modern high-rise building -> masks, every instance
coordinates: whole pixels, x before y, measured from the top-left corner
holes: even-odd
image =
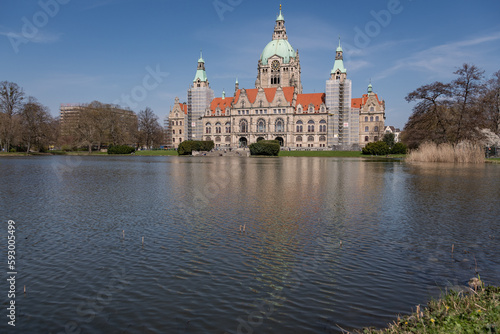
[[[292,47],[286,31],[285,20],[281,10],[277,16],[271,41],[265,46],[258,60],[257,77],[254,88],[240,88],[236,78],[234,95],[228,98],[224,91],[221,97],[215,98],[207,78],[204,59],[200,56],[195,78],[188,92],[187,115],[187,139],[214,141],[216,147],[242,147],[263,139],[270,140],[278,140],[282,146],[292,149],[349,150],[356,150],[360,148],[360,139],[366,139],[360,136],[360,112],[366,111],[358,106],[354,107],[353,103],[358,103],[357,99],[352,99],[352,82],[347,76],[347,71],[344,65],[343,52],[340,42],[335,54],[334,64],[326,82],[325,93],[303,93],[299,52]],[[383,117],[378,113],[379,119],[385,119],[385,104],[378,107],[377,112],[383,111]],[[169,120],[181,121],[177,117],[182,114],[170,112]],[[368,141],[372,141],[377,137],[371,136]]]

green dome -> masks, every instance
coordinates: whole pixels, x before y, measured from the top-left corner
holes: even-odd
[[[282,39],[277,39],[269,42],[262,52],[260,60],[262,65],[268,65],[268,58],[273,57],[271,56],[277,55],[283,58],[283,63],[289,63],[291,58],[295,58],[296,54],[293,48],[290,43],[286,40]]]

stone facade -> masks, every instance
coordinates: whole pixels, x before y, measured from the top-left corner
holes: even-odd
[[[188,112],[188,108],[187,104],[181,103],[179,102],[179,98],[176,97],[174,107],[170,111],[168,122],[165,128],[168,134],[167,147],[178,148],[180,143],[187,139],[188,130],[187,117]]]
[[[343,61],[343,52],[340,42],[335,54],[334,65],[325,86],[325,93],[302,94],[300,59],[298,54],[288,42],[284,18],[280,10],[274,29],[272,40],[264,49],[258,62],[258,73],[254,88],[241,90],[236,79],[234,95],[227,98],[224,91],[222,97],[210,98],[210,90],[205,71],[205,64],[201,56],[198,62],[197,72],[193,85],[188,92],[187,121],[187,139],[202,140],[212,140],[217,148],[230,148],[245,147],[260,140],[278,140],[283,147],[291,149],[334,150],[355,150],[359,149],[365,122],[361,122],[360,113],[371,109],[373,98],[369,93],[364,103],[353,104],[356,99],[352,99],[352,82],[347,77],[347,73]],[[382,133],[385,116],[385,103],[380,104],[375,93],[377,115],[382,124],[378,126]],[[175,120],[172,111],[169,120]],[[194,92],[201,96],[194,99]],[[376,136],[372,134],[369,140],[373,140]]]
[[[377,94],[373,93],[372,87],[371,83],[368,87],[368,92],[361,98],[352,99],[351,108],[354,110],[358,110],[359,114],[359,142],[361,147],[365,146],[369,143],[381,140],[384,134],[385,114],[385,101],[380,101]]]

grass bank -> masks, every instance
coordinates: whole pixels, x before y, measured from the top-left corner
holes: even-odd
[[[137,151],[134,153],[135,155],[144,156],[177,156],[178,154],[176,150],[140,150],[142,151]]]
[[[479,286],[476,291],[471,289],[460,292],[452,292],[445,294],[440,300],[431,300],[428,304],[426,308],[421,309],[418,305],[415,311],[410,315],[399,318],[386,329],[377,330],[372,328],[366,328],[358,333],[380,334],[425,333],[431,334],[444,333],[500,333],[500,287],[491,286],[485,287]]]
[[[460,163],[484,163],[485,160],[483,148],[479,145],[469,142],[462,142],[456,145],[445,143],[437,145],[437,144],[431,142],[427,142],[422,144],[419,148],[410,152],[407,157],[406,161],[411,162],[437,162]]]
[[[282,150],[284,151],[280,151],[279,156],[284,156],[305,157],[362,157],[361,151],[288,151]]]

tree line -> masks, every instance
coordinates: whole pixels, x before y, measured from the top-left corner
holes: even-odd
[[[464,64],[455,71],[456,78],[449,83],[445,83],[437,81],[420,87],[407,95],[405,99],[409,102],[416,102],[412,112],[401,136],[403,141],[411,148],[415,148],[424,142],[431,141],[438,144],[445,143],[457,144],[463,141],[488,142],[499,145],[500,127],[500,70],[493,74],[490,78],[486,78],[483,70],[471,64]]]
[[[165,141],[164,131],[159,122],[158,116],[148,107],[136,114],[129,110],[122,109],[118,106],[97,101],[77,106],[71,112],[63,113],[63,119],[51,115],[49,109],[31,96],[26,96],[25,91],[14,82],[2,81],[0,85],[0,147],[2,151],[8,152],[23,151],[27,152],[34,151],[42,152],[47,150],[51,147],[58,147],[65,150],[89,149],[89,153],[94,149],[116,145],[129,145],[134,147],[151,149],[160,147]]]

